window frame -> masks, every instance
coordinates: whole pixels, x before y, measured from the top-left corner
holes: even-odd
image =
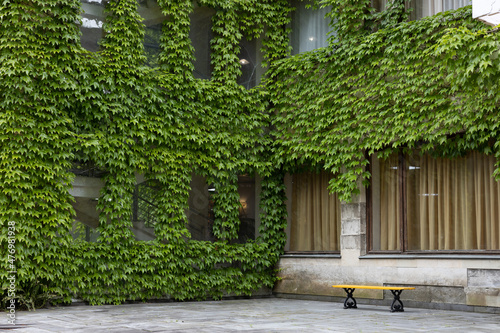
[[[366,193],[367,202],[366,207],[367,221],[366,232],[367,238],[366,243],[367,249],[366,253],[369,255],[406,255],[410,256],[418,254],[425,255],[490,255],[494,256],[500,254],[500,249],[487,250],[483,249],[457,250],[412,250],[408,249],[408,233],[407,208],[406,201],[407,197],[406,166],[405,154],[400,149],[398,152],[398,167],[400,171],[398,173],[398,184],[401,194],[399,198],[399,202],[402,208],[400,213],[401,223],[399,230],[400,239],[399,242],[399,250],[373,250],[374,239],[373,226],[374,222],[373,213],[374,198],[372,182],[371,181]],[[372,155],[367,157],[369,161],[367,168],[371,175],[373,182],[372,165],[377,152]]]
[[[341,234],[342,217],[340,214],[340,218],[337,222],[340,226],[340,230],[338,242],[339,248],[338,250],[313,250],[309,251],[305,250],[289,250],[292,232],[292,227],[293,201],[293,176],[296,174],[306,173],[309,172],[314,173],[314,170],[301,170],[299,173],[299,171],[288,174],[290,178],[290,187],[287,191],[287,209],[289,213],[287,218],[288,220],[286,231],[287,237],[287,243],[283,252],[284,254],[281,256],[288,257],[308,257],[321,256],[325,258],[330,257],[339,258],[341,254],[341,240],[342,242]],[[342,210],[342,204],[339,199],[339,209]]]

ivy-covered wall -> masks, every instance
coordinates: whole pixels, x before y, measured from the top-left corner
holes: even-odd
[[[146,59],[143,45],[144,29],[136,0],[109,1],[106,5],[107,17],[100,51],[92,53],[81,48],[79,27],[81,5],[79,0],[36,0],[32,1],[2,1],[0,5],[0,170],[1,282],[6,297],[10,274],[15,270],[16,298],[27,306],[38,306],[49,298],[68,302],[75,297],[97,304],[156,298],[191,299],[219,298],[226,294],[248,295],[263,286],[272,287],[276,279],[274,269],[285,240],[282,174],[271,169],[266,147],[270,141],[266,133],[269,120],[265,90],[260,87],[248,91],[236,83],[241,72],[238,56],[240,38],[262,38],[264,57],[269,63],[288,54],[287,26],[289,9],[288,1],[198,1],[199,5],[213,8],[212,80],[198,80],[193,77],[193,50],[189,37],[189,14],[194,8],[191,0],[157,1],[168,21],[164,25],[158,68],[144,66]],[[99,197],[99,237],[96,242],[73,240],[70,233],[75,214],[69,192],[73,176],[70,171],[75,161],[103,170],[105,184]],[[203,176],[219,190],[215,195],[214,242],[192,240],[187,230],[186,212],[192,172]],[[238,237],[238,209],[237,174],[258,174],[262,177],[260,238],[237,245],[232,240]],[[136,173],[155,183],[157,212],[154,241],[136,241],[131,231],[132,203]]]
[[[338,33],[330,39],[330,47],[281,60],[273,64],[269,73],[271,79],[267,87],[271,103],[273,131],[273,156],[276,160],[275,165],[280,163],[291,170],[302,165],[319,166],[337,175],[330,182],[330,189],[340,195],[341,199],[349,201],[352,193],[359,193],[358,179],[367,187],[371,179],[367,166],[371,155],[387,156],[395,149],[411,150],[417,147],[438,156],[459,156],[472,149],[495,155],[500,162],[499,124],[500,88],[499,36],[497,31],[472,18],[470,6],[414,21],[408,21],[409,14],[405,1],[397,0],[388,3],[386,11],[376,12],[370,6],[371,0],[328,0],[321,3],[332,5],[333,29]],[[499,162],[494,176],[500,179]]]
[[[8,285],[6,278],[15,270],[18,301],[33,307],[35,302],[53,298],[68,303],[74,296],[96,304],[169,297],[176,300],[218,298],[226,294],[250,294],[261,286],[272,287],[276,279],[274,267],[284,246],[286,215],[283,172],[304,166],[325,168],[338,175],[330,185],[346,199],[357,190],[357,179],[369,180],[366,155],[379,151],[386,154],[393,148],[422,146],[440,155],[454,155],[473,148],[495,153],[500,160],[500,146],[497,142],[499,93],[498,36],[470,18],[470,7],[414,22],[406,22],[403,2],[395,1],[391,11],[372,13],[369,0],[321,0],[322,5],[331,5],[337,33],[330,41],[330,47],[289,57],[288,29],[290,2],[282,0],[199,0],[200,5],[213,8],[212,77],[210,81],[193,78],[193,51],[189,38],[189,13],[194,9],[191,0],[157,1],[168,19],[163,31],[157,69],[145,66],[144,31],[135,0],[109,1],[101,51],[92,53],[80,47],[78,24],[81,9],[79,0],[37,1],[1,1],[0,6],[0,218],[1,277],[5,296]],[[91,164],[105,172],[103,188],[98,203],[100,212],[97,242],[74,241],[70,232],[75,215],[69,190],[74,175],[69,171],[75,161]],[[215,200],[214,242],[190,240],[185,216],[192,172],[203,176],[218,189]],[[237,175],[243,173],[262,175],[260,238],[243,244],[234,244],[238,229]],[[131,231],[132,200],[137,172],[156,184],[158,212],[154,241],[136,241]],[[265,81],[254,89],[246,90],[236,83],[240,72],[238,41],[242,38],[262,38],[264,59],[269,67]]]

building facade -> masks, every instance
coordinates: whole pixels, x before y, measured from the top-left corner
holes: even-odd
[[[416,286],[416,290],[402,293],[402,298],[408,306],[485,311],[497,311],[500,306],[500,220],[499,183],[492,177],[495,167],[496,158],[471,150],[453,158],[442,158],[420,153],[417,145],[412,149],[397,150],[385,158],[378,158],[374,155],[369,156],[366,168],[371,174],[369,186],[357,185],[360,192],[349,202],[341,201],[336,194],[330,194],[327,188],[332,175],[324,171],[320,173],[300,172],[287,174],[285,178],[288,202],[287,245],[278,265],[280,278],[274,290],[278,296],[333,300],[340,301],[345,294],[343,290],[330,287],[335,284]],[[410,13],[410,20],[424,20],[436,14],[470,5],[469,1],[413,1],[404,5],[414,10]],[[360,290],[355,292],[362,302],[381,304],[392,299],[391,294],[376,290]],[[373,2],[375,8],[384,9],[388,2]]]
[[[60,1],[11,1],[1,5],[0,50],[1,171],[0,176],[0,246],[8,250],[7,228],[15,223],[19,259],[18,293],[27,292],[24,299],[56,295],[61,303],[77,298],[96,304],[153,299],[201,299],[245,295],[271,295],[341,300],[344,291],[331,288],[334,283],[415,286],[415,291],[402,293],[407,306],[496,311],[500,308],[500,188],[492,176],[500,159],[498,112],[498,42],[494,33],[472,18],[468,1],[422,0],[408,1],[330,0],[324,3],[304,1],[76,0]],[[359,301],[382,303],[387,295],[377,291],[358,292]],[[8,272],[6,259],[1,274]]]

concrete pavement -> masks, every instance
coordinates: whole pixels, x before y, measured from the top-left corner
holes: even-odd
[[[8,332],[19,333],[38,333],[55,332],[88,333],[111,332],[121,333],[144,332],[253,332],[455,332],[500,332],[500,314],[494,314],[436,310],[405,307],[404,313],[391,313],[388,306],[381,306],[358,304],[358,309],[350,309],[344,310],[342,302],[331,302],[274,298],[194,302],[150,303],[96,306],[71,306],[40,309],[33,312],[16,312],[16,326],[8,325],[6,313],[0,324],[0,330],[10,328]]]

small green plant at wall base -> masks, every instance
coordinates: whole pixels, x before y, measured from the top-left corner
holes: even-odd
[[[227,295],[251,295],[262,286],[272,288],[276,280],[275,266],[286,242],[286,215],[285,174],[299,168],[325,168],[336,175],[329,185],[347,201],[358,189],[358,180],[369,181],[366,155],[419,146],[446,157],[473,148],[500,155],[498,136],[499,77],[498,36],[470,18],[471,7],[408,23],[402,6],[394,6],[386,13],[371,12],[368,1],[317,1],[317,6],[331,5],[336,37],[332,35],[329,47],[289,57],[289,22],[293,7],[289,1],[189,0],[157,1],[166,20],[160,36],[146,35],[136,0],[107,1],[100,50],[92,53],[81,47],[79,25],[83,8],[78,0],[1,1],[0,6],[0,232],[2,291],[6,290],[8,221],[16,221],[16,252],[18,300],[31,309],[49,302],[69,303],[75,297],[93,304],[118,304],[130,300],[166,299],[181,300],[219,299]],[[95,243],[71,237],[76,214],[70,192],[75,175],[70,172],[76,161],[102,171],[102,188],[93,203],[99,213],[94,231]],[[218,188],[214,200],[214,242],[192,239],[186,217],[193,173],[201,176]],[[236,242],[240,226],[237,176],[243,174],[261,176],[259,236],[244,243]],[[196,79],[193,74],[194,49],[189,38],[190,16],[196,6],[212,9],[211,80]],[[154,185],[155,222],[150,224],[156,239],[138,242],[132,231],[134,195],[138,174]],[[238,56],[242,40],[259,40],[266,72],[261,83],[249,90],[236,83],[242,72]],[[144,38],[160,39],[160,50],[155,54],[144,52]]]

